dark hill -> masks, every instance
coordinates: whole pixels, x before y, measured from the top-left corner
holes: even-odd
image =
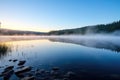
[[[28,31],[22,31],[16,30],[4,29],[0,29],[0,34],[3,35],[43,35],[47,33],[40,32]]]
[[[98,34],[103,33],[108,34],[112,33],[116,31],[120,31],[120,21],[116,21],[118,22],[115,22],[107,24],[103,24],[91,26],[81,27],[83,28],[69,29],[54,31],[52,31],[47,34],[51,35],[64,35],[75,34],[79,34],[83,35],[88,34]]]

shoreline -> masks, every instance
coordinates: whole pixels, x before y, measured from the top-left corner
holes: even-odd
[[[45,39],[45,36],[0,36],[0,42],[6,42],[11,41],[15,41],[28,40],[32,40]]]
[[[27,36],[29,35],[21,35],[23,36],[19,35],[11,36],[7,35],[3,36],[5,35],[0,35],[0,44],[2,42],[15,41],[28,40],[33,40],[46,39],[66,39],[79,40],[106,40],[108,41],[112,40],[116,40],[116,39],[120,40],[120,37],[118,36],[106,35],[102,36],[104,35],[83,35],[85,36],[81,35],[63,35],[55,36],[57,35],[46,36],[40,35],[42,36],[31,35]]]

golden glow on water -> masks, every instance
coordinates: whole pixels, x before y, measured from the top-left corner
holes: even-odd
[[[14,41],[4,42],[0,43],[0,47],[4,47],[8,49],[8,50],[5,51],[7,52],[8,51],[11,52],[15,50],[17,51],[19,49],[23,50],[24,49],[28,49],[26,50],[32,49],[36,49],[33,47],[38,47],[39,46],[41,47],[38,48],[43,49],[41,48],[47,46],[50,41],[48,40],[42,39],[40,40],[26,40],[18,41]],[[41,45],[42,46],[40,46],[40,45]]]
[[[35,44],[35,45],[39,44],[46,45],[47,42],[51,42],[49,40],[45,39],[42,39],[38,40],[27,40],[15,41],[4,42],[1,44],[7,44],[5,45],[14,44],[14,45],[17,44],[15,45],[19,44],[24,45],[28,45]]]

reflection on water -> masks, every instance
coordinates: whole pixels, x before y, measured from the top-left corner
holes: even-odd
[[[10,45],[7,45],[3,43],[1,43],[0,46],[0,59],[4,56],[6,56],[8,52],[12,51],[10,49]]]
[[[2,55],[1,57],[0,64],[1,66],[10,65],[16,65],[16,63],[14,62],[9,62],[10,59],[26,60],[25,66],[31,65],[34,69],[41,68],[49,71],[52,67],[60,67],[60,68],[63,74],[64,73],[70,71],[71,71],[75,72],[78,78],[74,80],[120,80],[120,54],[116,53],[115,51],[119,51],[119,48],[118,49],[114,49],[117,47],[115,46],[119,47],[120,46],[116,43],[104,41],[104,43],[103,43],[98,40],[98,41],[99,42],[95,41],[88,40],[88,42],[84,40],[83,39],[81,43],[79,39],[79,41],[75,41],[72,39],[67,40],[69,39],[52,38],[51,41],[47,40],[38,40],[20,41],[7,42],[4,44],[8,45],[10,44],[13,46],[7,46],[11,48],[11,52],[7,51],[9,52],[6,53],[10,55],[4,55],[4,59]],[[10,79],[13,80],[19,80],[14,76]],[[91,42],[92,43],[98,43],[98,44],[90,44],[88,45],[86,44]],[[90,48],[94,46],[93,45],[95,45],[96,48],[92,48]],[[106,48],[104,49],[96,49],[98,48],[102,48]],[[76,44],[82,44],[80,45],[74,45]],[[74,44],[69,44],[71,43],[76,43]],[[115,50],[114,51],[109,51],[111,50]],[[85,46],[81,46],[81,45],[85,45]],[[57,40],[59,42],[56,42]],[[90,47],[86,47],[86,46],[88,46]],[[66,42],[64,43],[61,42]],[[98,46],[102,45],[99,47]],[[108,49],[110,50],[105,50]],[[55,42],[53,42],[54,40]],[[16,70],[16,67],[15,68]]]
[[[114,42],[114,40],[110,41],[112,40],[102,40],[96,39],[98,40],[94,39],[80,39],[66,38],[50,38],[49,40],[53,42],[58,42],[71,43],[80,45],[90,47],[102,49],[106,49],[118,52],[120,52],[120,45],[119,41],[120,39],[118,40],[117,38]]]

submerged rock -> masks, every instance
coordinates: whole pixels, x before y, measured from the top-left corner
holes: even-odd
[[[14,71],[13,70],[9,70],[9,71],[3,73],[3,76],[4,80],[9,80],[12,75],[13,75]]]
[[[0,73],[0,77],[4,76],[2,75],[4,74]]]
[[[18,74],[30,71],[31,69],[31,67],[29,66],[25,67],[24,67],[15,71],[15,74]]]
[[[14,66],[8,66],[8,68],[7,66],[1,74],[0,72],[0,76],[5,76],[11,74],[12,70],[14,72],[13,70]]]
[[[4,68],[4,66],[0,66],[0,68]]]
[[[13,61],[11,60],[13,59],[9,59],[9,62]]]
[[[20,80],[35,80],[35,77],[33,76],[29,77],[25,77],[22,79]]]
[[[35,72],[35,75],[39,76],[40,75],[44,75],[46,71],[43,69],[39,69],[41,70],[37,69]]]
[[[5,68],[4,71],[12,70],[14,67],[15,66],[9,66]]]
[[[15,59],[12,61],[15,62],[19,60]]]
[[[20,61],[19,61],[18,65],[21,66],[19,65],[24,65],[26,61],[24,60]]]
[[[50,74],[50,71],[45,71],[45,73]]]
[[[26,67],[22,65],[22,66],[17,67],[17,69],[22,69],[20,68]]]
[[[63,80],[70,80],[67,78],[63,78]]]
[[[65,77],[69,78],[73,78],[75,75],[75,73],[70,71],[71,72],[67,72],[65,76]]]
[[[50,75],[56,77],[60,76],[60,73],[57,71],[52,71],[51,70]]]
[[[63,80],[61,79],[53,79],[56,80]]]
[[[54,67],[51,69],[55,71],[59,70],[59,67]]]
[[[41,68],[40,73],[45,73],[45,71],[46,70],[42,69]]]
[[[7,66],[1,74],[0,75],[2,78],[2,75],[4,80],[9,80],[9,78],[13,75],[14,71],[14,69],[13,71],[14,66],[9,66],[8,67]]]
[[[75,73],[70,71],[71,72],[68,72],[64,75],[62,74],[59,67],[54,67],[50,70],[52,71],[45,71],[47,70],[37,68],[36,70],[31,70],[33,69],[35,69],[29,66],[24,66],[24,65],[26,61],[24,60],[20,61],[18,63],[18,65],[15,69],[18,69],[14,71],[14,70],[13,71],[14,66],[6,66],[6,67],[2,73],[1,72],[0,77],[3,77],[3,80],[9,80],[14,73],[17,77],[18,78],[21,80],[74,80]],[[14,62],[19,61],[16,59],[12,60],[8,60]]]

